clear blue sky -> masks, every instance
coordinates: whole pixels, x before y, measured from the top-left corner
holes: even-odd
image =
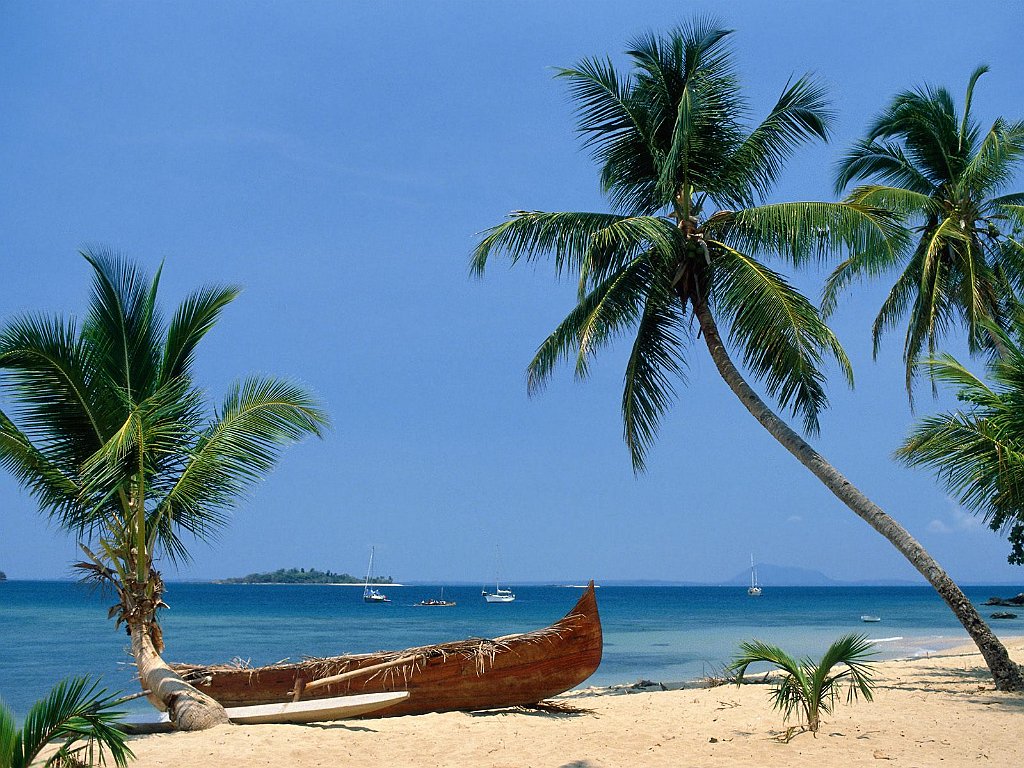
[[[894,92],[926,81],[948,86],[958,98],[977,63],[991,64],[976,93],[977,116],[1023,118],[1022,8],[1014,3],[889,2],[580,3],[242,2],[91,3],[5,2],[0,5],[0,319],[33,309],[80,315],[87,299],[89,271],[76,250],[89,244],[114,247],[153,267],[165,259],[165,303],[206,282],[240,282],[246,290],[201,349],[200,380],[217,397],[234,378],[255,371],[301,379],[324,398],[336,427],[326,438],[289,450],[278,470],[242,505],[217,545],[195,547],[195,560],[169,578],[219,577],[290,565],[362,572],[371,543],[377,546],[378,571],[400,579],[481,580],[493,575],[493,545],[501,543],[506,579],[652,578],[714,581],[741,571],[753,551],[760,561],[815,568],[841,579],[916,576],[891,547],[831,496],[757,426],[726,389],[700,347],[693,348],[691,382],[670,415],[643,477],[633,477],[618,413],[624,347],[606,356],[583,385],[564,370],[542,397],[526,398],[524,368],[537,345],[571,305],[573,286],[555,283],[547,268],[492,269],[482,282],[467,277],[473,236],[514,209],[603,209],[594,166],[578,145],[564,88],[550,69],[595,54],[618,54],[638,32],[664,29],[709,9],[734,29],[740,71],[756,114],[763,114],[791,75],[814,69],[831,85],[839,117],[834,143],[801,151],[778,192],[779,199],[828,198],[831,164]],[[849,392],[835,374],[819,447],[866,492],[907,526],[956,578],[966,581],[1023,581],[1022,569],[1005,564],[1006,543],[957,508],[926,473],[897,467],[889,458],[912,420],[902,388],[901,340],[893,335],[876,364],[870,358],[869,327],[883,288],[858,286],[833,323],[856,365],[857,389]],[[75,544],[45,522],[9,476],[0,474],[0,568],[19,578],[68,576]],[[816,298],[822,275],[803,274],[796,281]]]

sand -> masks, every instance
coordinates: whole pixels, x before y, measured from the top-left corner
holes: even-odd
[[[478,713],[450,713],[351,721],[309,726],[227,726],[201,733],[175,733],[132,738],[139,768],[162,766],[217,768],[232,766],[357,766],[364,768],[407,766],[612,768],[618,766],[843,766],[893,766],[899,768],[945,766],[1021,766],[1024,762],[1024,694],[996,693],[979,654],[972,645],[931,657],[885,662],[878,666],[879,685],[873,702],[842,703],[825,720],[817,736],[805,732],[782,744],[777,738],[783,730],[781,714],[771,709],[767,686],[757,685],[593,695],[577,692],[557,700],[576,711],[566,713],[519,710]],[[1007,641],[1015,660],[1024,662],[1024,637]]]

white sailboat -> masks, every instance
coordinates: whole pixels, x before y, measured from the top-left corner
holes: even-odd
[[[387,596],[370,586],[370,581],[372,574],[373,562],[375,549],[372,546],[364,588],[363,599],[365,603],[387,603],[391,601]]]
[[[500,567],[500,550],[496,549],[496,567],[495,590],[493,593],[483,589],[481,593],[487,603],[510,603],[516,600],[515,594],[510,589],[502,589],[500,586],[498,567]]]
[[[753,555],[751,553],[751,584],[747,591],[749,596],[760,596],[762,593],[762,588],[758,585],[757,580],[756,565],[755,567]]]

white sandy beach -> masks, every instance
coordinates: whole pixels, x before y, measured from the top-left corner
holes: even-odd
[[[451,713],[351,721],[311,726],[231,726],[194,734],[165,734],[132,738],[139,767],[199,765],[209,768],[236,766],[324,766],[349,765],[371,768],[402,766],[611,768],[617,766],[904,766],[1016,766],[1024,763],[1024,695],[997,693],[973,644],[930,657],[885,662],[878,666],[879,684],[874,701],[839,706],[825,721],[818,735],[799,734],[787,745],[776,740],[783,728],[780,714],[772,710],[765,685],[597,695],[577,691],[557,700],[577,711],[557,713],[520,710],[483,713]],[[1024,661],[1024,637],[1006,640],[1016,661]]]

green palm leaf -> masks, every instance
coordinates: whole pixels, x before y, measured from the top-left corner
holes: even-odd
[[[834,309],[838,293],[858,276],[879,277],[891,268],[899,278],[875,320],[873,332],[876,352],[881,334],[906,320],[904,348],[907,391],[912,403],[916,363],[925,352],[933,356],[946,333],[963,326],[973,353],[999,347],[987,326],[1001,327],[1024,284],[1024,256],[1017,230],[1024,228],[1004,206],[1020,202],[1019,193],[999,194],[1014,178],[1024,159],[1024,123],[997,118],[983,137],[971,113],[975,86],[988,67],[980,66],[970,76],[961,115],[947,90],[928,86],[897,94],[868,128],[865,138],[853,145],[836,169],[837,192],[858,180],[869,182],[852,190],[846,202],[885,209],[906,227],[905,247],[895,250],[859,249],[834,272],[826,287],[825,311]]]
[[[822,321],[815,307],[781,276],[753,259],[721,243],[715,243],[722,251],[716,262],[714,300],[716,309],[729,321],[731,341],[742,350],[744,363],[765,386],[768,393],[803,419],[805,430],[812,433],[818,431],[818,416],[827,404],[821,367],[823,350],[831,353],[852,385],[852,368],[836,337]]]
[[[653,441],[662,418],[675,397],[673,380],[685,380],[684,335],[687,329],[680,305],[662,282],[653,282],[650,286],[628,360],[624,377],[625,385],[622,400],[622,409],[625,441],[630,450],[634,471],[644,470],[646,454]]]
[[[750,371],[813,432],[826,402],[822,367],[827,356],[835,359],[849,377],[849,364],[834,335],[825,326],[816,309],[781,276],[756,260],[758,254],[781,255],[797,264],[844,249],[900,251],[904,232],[891,214],[868,205],[843,203],[796,203],[751,206],[769,192],[793,150],[808,140],[826,137],[831,116],[823,87],[810,75],[787,84],[768,116],[751,130],[742,124],[745,108],[734,72],[728,29],[705,17],[664,35],[648,34],[634,40],[626,54],[632,66],[627,74],[618,73],[610,59],[586,59],[572,68],[559,70],[575,102],[579,130],[601,166],[601,179],[614,213],[516,211],[509,220],[484,232],[471,259],[471,272],[480,276],[493,256],[504,253],[512,263],[550,256],[557,276],[572,275],[580,282],[578,304],[540,346],[528,369],[528,391],[537,392],[560,362],[575,359],[576,376],[586,377],[592,355],[629,330],[635,334],[626,367],[622,403],[624,437],[639,471],[686,367],[685,350],[695,328],[688,323],[688,311],[711,305],[729,325],[729,341],[740,348]]]
[[[965,408],[919,419],[896,455],[906,465],[930,468],[959,502],[982,517],[991,529],[1006,534],[1011,544],[1010,563],[1024,564],[1024,349],[1024,323],[1018,314],[1013,323],[1014,338],[993,326],[990,330],[999,337],[1004,354],[988,363],[988,372],[991,383],[987,383],[954,358],[946,354],[923,362],[935,380],[954,388]]]
[[[251,378],[234,386],[226,396],[218,416],[199,436],[180,474],[162,497],[157,507],[158,515],[196,537],[207,538],[226,521],[226,512],[273,467],[283,448],[309,434],[320,436],[329,421],[314,399],[295,383],[273,378]]]
[[[831,714],[843,684],[848,682],[846,702],[851,703],[861,695],[868,701],[872,701],[874,684],[872,643],[863,635],[850,634],[842,637],[832,643],[818,663],[809,659],[797,660],[778,647],[758,641],[740,643],[740,652],[733,660],[728,669],[735,677],[737,684],[741,684],[750,666],[757,663],[766,663],[781,671],[783,675],[774,682],[771,696],[774,709],[782,711],[784,721],[788,721],[794,714],[799,714],[802,727],[815,733],[819,729],[821,714]],[[792,728],[786,738],[792,738]]]
[[[125,766],[134,755],[126,743],[125,735],[114,726],[124,713],[116,710],[118,701],[86,678],[79,677],[63,681],[53,688],[47,697],[32,706],[20,731],[16,730],[11,712],[0,704],[0,765],[12,768],[28,768],[47,744],[55,741],[58,745],[56,753],[47,760],[46,765],[63,766],[104,764],[108,754],[117,766]]]
[[[738,149],[735,165],[742,178],[738,179],[740,188],[751,188],[760,196],[766,196],[778,180],[787,161],[797,147],[814,138],[828,141],[829,127],[834,117],[829,107],[826,89],[810,75],[805,75],[786,87],[768,116],[750,134]]]

